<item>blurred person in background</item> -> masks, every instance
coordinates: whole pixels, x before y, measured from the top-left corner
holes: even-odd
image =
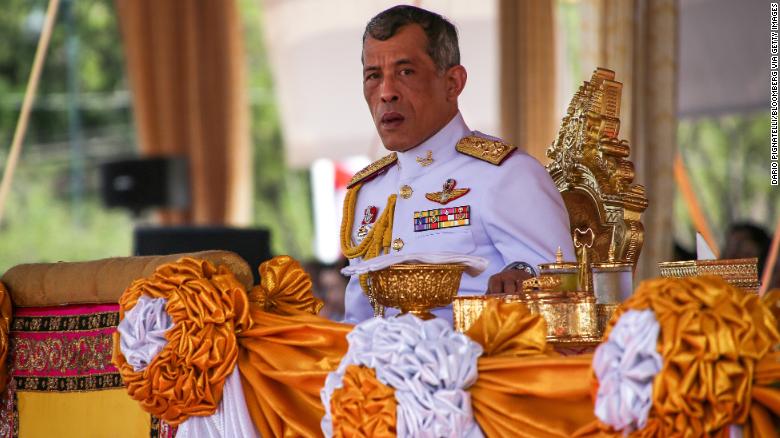
[[[771,243],[771,236],[762,228],[754,224],[744,222],[732,224],[729,228],[726,234],[726,241],[724,249],[721,255],[722,259],[758,258],[759,277],[762,276]]]

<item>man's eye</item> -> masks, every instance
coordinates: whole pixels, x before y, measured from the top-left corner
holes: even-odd
[[[365,76],[364,81],[368,81],[371,80],[376,79],[380,76],[376,73],[370,73]]]
[[[400,71],[400,75],[402,76],[406,76],[410,75],[414,73],[414,70],[410,69],[403,69]]]

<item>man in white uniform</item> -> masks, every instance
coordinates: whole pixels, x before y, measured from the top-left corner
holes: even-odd
[[[553,261],[559,246],[566,260],[573,260],[574,256],[568,216],[561,197],[545,169],[535,159],[500,140],[469,129],[460,114],[457,100],[466,83],[466,69],[460,65],[456,30],[452,24],[437,14],[410,6],[398,6],[380,13],[369,22],[365,31],[362,55],[364,94],[383,144],[391,153],[356,174],[349,185],[342,228],[342,249],[352,264],[387,252],[402,254],[438,251],[448,251],[484,257],[490,262],[487,271],[476,277],[463,276],[458,294],[512,293],[518,290],[522,281],[534,275],[538,264]],[[347,322],[358,322],[373,316],[373,311],[357,276],[352,276],[346,290],[345,313]],[[451,309],[438,309],[437,316],[451,319]]]

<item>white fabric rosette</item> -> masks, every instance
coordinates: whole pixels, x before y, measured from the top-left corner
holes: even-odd
[[[172,319],[165,309],[168,300],[161,298],[153,298],[146,296],[141,296],[134,307],[126,313],[124,319],[118,324],[117,329],[120,334],[120,348],[126,359],[136,372],[145,369],[168,342],[164,333],[173,326]]]
[[[166,310],[167,299],[161,298],[151,298],[147,296],[141,296],[134,307],[127,312],[123,320],[118,324],[117,329],[120,334],[120,348],[127,361],[137,373],[147,367],[168,342],[165,336],[166,331],[173,326],[173,322]],[[247,409],[237,365],[224,384],[222,399],[216,412],[212,415],[205,417],[193,416],[181,423],[177,432],[177,438],[255,437],[259,437]]]
[[[607,341],[598,346],[594,355],[592,367],[599,381],[599,387],[595,404],[595,414],[600,420],[616,429],[628,433],[645,427],[652,406],[653,380],[662,368],[662,357],[657,351],[657,343],[660,327],[652,310],[627,310],[619,319],[613,328]]]
[[[330,399],[334,390],[341,387],[346,368],[350,365],[361,365],[375,369],[378,381],[395,389],[397,429],[398,436],[433,437],[479,437],[483,436],[473,417],[470,394],[465,390],[477,380],[477,359],[482,353],[482,347],[465,335],[455,332],[446,321],[438,319],[423,321],[411,315],[404,315],[396,318],[368,320],[356,326],[348,336],[349,349],[336,371],[329,374],[320,395],[327,414],[320,423],[325,436],[332,437],[332,423],[330,409]]]

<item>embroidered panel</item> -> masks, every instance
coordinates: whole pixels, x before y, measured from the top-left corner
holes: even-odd
[[[19,424],[18,403],[16,393],[15,381],[11,378],[5,390],[2,394],[2,398],[0,398],[0,438],[17,438],[19,434]]]
[[[113,343],[112,337],[118,323],[118,305],[80,305],[72,306],[16,309],[10,335],[10,357],[11,373],[18,391],[91,391],[121,387],[122,382],[117,370],[111,362]]]
[[[29,393],[56,392],[61,393],[92,392],[123,387],[121,376],[111,362],[113,347],[113,335],[119,322],[118,305],[97,304],[27,308],[16,308],[10,334],[9,365],[10,380],[7,391],[0,395],[0,438],[16,438],[19,434],[19,423],[18,397]],[[149,437],[154,438],[173,438],[176,430],[165,424],[155,421],[150,417]],[[22,416],[38,414],[23,411]],[[67,436],[75,431],[62,431]],[[96,402],[101,396],[96,394]]]

